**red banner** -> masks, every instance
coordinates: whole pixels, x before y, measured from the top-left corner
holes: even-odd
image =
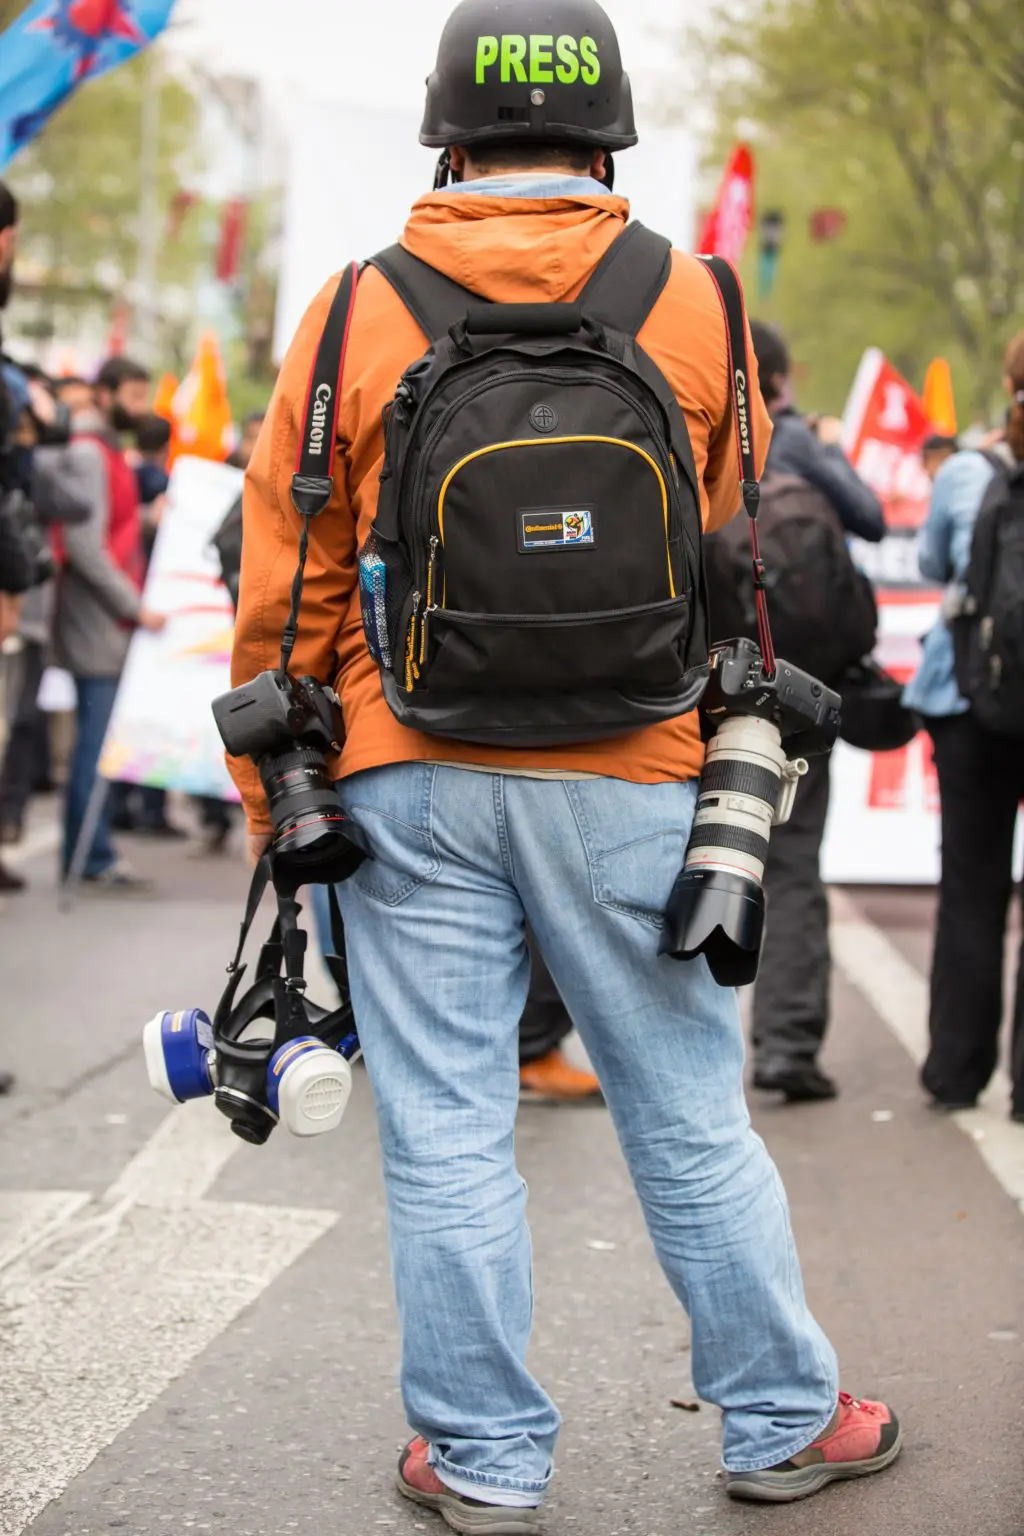
[[[918,395],[876,347],[865,352],[844,415],[844,447],[853,465],[884,503],[888,531],[916,530],[923,524],[928,508],[931,485],[922,463],[921,452],[924,439],[935,430]]]
[[[246,230],[248,203],[243,199],[232,199],[225,205],[222,222],[216,264],[216,275],[219,281],[226,283],[234,282],[239,275]]]
[[[754,160],[748,145],[740,144],[735,149],[725,170],[714,207],[704,221],[697,247],[699,254],[723,256],[735,265],[741,258],[753,222],[754,210]]]

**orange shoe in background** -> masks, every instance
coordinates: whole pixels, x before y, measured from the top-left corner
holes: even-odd
[[[601,1088],[596,1075],[573,1067],[560,1050],[556,1049],[520,1068],[520,1090],[522,1098],[538,1101],[562,1102],[601,1098]]]

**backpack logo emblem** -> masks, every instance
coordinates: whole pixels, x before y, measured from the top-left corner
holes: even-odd
[[[533,406],[529,413],[529,422],[535,430],[543,434],[550,434],[558,426],[558,417],[556,411],[546,403],[542,402]]]

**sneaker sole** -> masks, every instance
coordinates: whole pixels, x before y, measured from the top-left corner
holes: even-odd
[[[396,1488],[401,1496],[414,1503],[440,1513],[450,1528],[466,1536],[481,1532],[486,1536],[521,1536],[525,1532],[536,1532],[540,1530],[540,1511],[535,1508],[514,1509],[497,1506],[475,1508],[467,1505],[454,1494],[427,1494],[416,1489],[399,1474],[396,1479]]]
[[[902,1427],[892,1446],[883,1454],[866,1460],[844,1463],[820,1463],[789,1472],[758,1471],[728,1474],[726,1491],[732,1499],[773,1503],[793,1502],[814,1495],[830,1483],[871,1475],[888,1467],[899,1455],[902,1449]]]

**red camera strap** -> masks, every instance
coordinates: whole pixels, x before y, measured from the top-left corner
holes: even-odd
[[[732,409],[741,471],[741,486],[743,505],[748,517],[752,551],[752,561],[759,643],[766,675],[770,679],[775,676],[776,662],[768,612],[765,567],[760,553],[757,523],[760,489],[757,474],[750,403],[751,373],[748,354],[746,320],[742,288],[737,274],[729,262],[718,256],[700,256],[716,286],[726,324]]]

